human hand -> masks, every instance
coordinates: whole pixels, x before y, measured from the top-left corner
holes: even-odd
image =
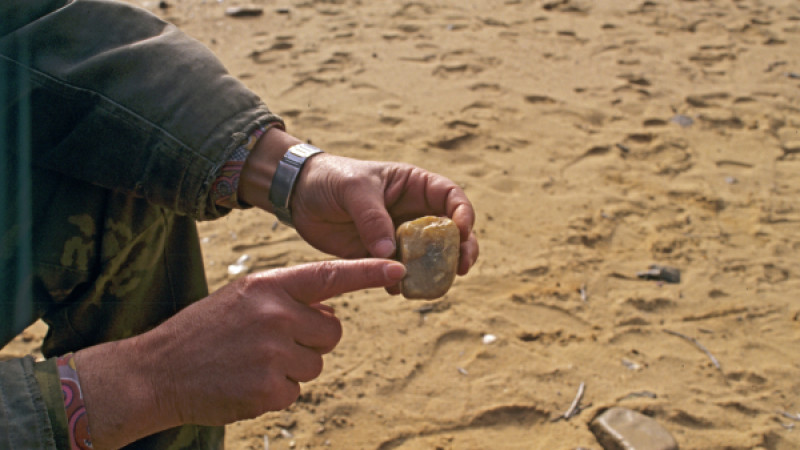
[[[332,308],[319,302],[333,296],[352,291],[395,284],[404,276],[405,270],[399,262],[376,259],[332,261],[309,264],[250,275],[236,281],[184,309],[151,331],[127,340],[92,347],[78,353],[78,364],[93,436],[101,447],[114,447],[163,429],[183,424],[220,425],[257,416],[267,411],[284,409],[297,399],[300,391],[299,382],[311,381],[320,374],[323,366],[322,355],[331,351],[339,341],[343,329]],[[142,429],[132,433],[134,426]]]
[[[294,226],[304,239],[319,250],[344,258],[378,257],[389,258],[395,255],[395,228],[403,222],[427,215],[446,216],[452,219],[459,229],[461,242],[458,275],[465,275],[477,259],[479,252],[477,239],[472,230],[475,219],[473,207],[461,188],[445,177],[408,164],[363,161],[322,153],[307,160],[301,172],[290,200]],[[303,141],[273,127],[258,142],[244,164],[239,185],[239,199],[272,212],[269,196],[270,183],[279,161],[288,148]],[[399,293],[399,287],[393,286],[386,290],[394,294]]]
[[[465,275],[476,261],[479,252],[477,239],[472,230],[476,213],[461,187],[445,177],[408,164],[364,161],[326,154],[319,154],[308,160],[297,182],[291,205],[294,224],[301,236],[313,246],[325,252],[347,258],[356,258],[368,256],[386,258],[395,255],[395,229],[400,223],[427,215],[450,217],[459,228],[461,243],[458,274]],[[398,289],[389,289],[394,294]]]

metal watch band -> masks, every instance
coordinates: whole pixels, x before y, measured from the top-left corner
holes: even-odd
[[[274,209],[274,213],[281,222],[293,227],[290,203],[293,190],[298,177],[306,161],[314,155],[323,151],[312,145],[303,143],[295,145],[289,148],[280,161],[274,174],[271,184],[269,197]]]

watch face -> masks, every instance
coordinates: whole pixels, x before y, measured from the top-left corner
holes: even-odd
[[[289,149],[292,153],[300,157],[304,158],[308,158],[308,157],[321,151],[321,150],[315,147],[308,144],[299,144],[294,146]]]
[[[312,145],[304,144],[297,144],[299,145],[292,146],[289,150],[291,153],[302,158],[307,158],[312,155],[318,152],[320,150]]]

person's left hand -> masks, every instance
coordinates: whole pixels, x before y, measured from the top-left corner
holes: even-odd
[[[370,256],[381,258],[393,257],[395,253],[395,228],[403,222],[427,215],[450,217],[460,230],[461,246],[458,273],[464,276],[476,261],[479,252],[477,239],[472,230],[476,213],[461,187],[445,177],[408,164],[357,160],[324,153],[309,159],[302,171],[291,200],[291,207],[294,225],[301,236],[310,244],[320,250],[343,258],[359,258]]]
[[[428,215],[448,217],[454,221],[460,232],[460,258],[458,274],[465,275],[475,262],[479,252],[477,239],[473,231],[475,212],[463,189],[445,177],[408,164],[389,162],[363,161],[322,153],[307,160],[296,183],[290,202],[294,226],[302,237],[317,249],[342,258],[361,258],[369,256],[380,258],[392,258],[395,254],[395,230],[401,223]],[[240,200],[268,211],[274,211],[269,199],[270,183],[279,161],[288,148],[302,141],[279,129],[273,127],[258,142],[243,165],[238,191]],[[395,285],[388,289],[391,294],[400,293]]]

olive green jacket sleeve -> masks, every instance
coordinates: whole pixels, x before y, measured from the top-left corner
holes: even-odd
[[[0,58],[6,66],[5,77],[16,85],[15,99],[30,99],[33,157],[36,166],[62,173],[109,189],[132,193],[173,211],[199,219],[215,218],[222,214],[208,198],[216,173],[243,138],[257,127],[280,119],[272,114],[256,95],[231,76],[208,49],[170,24],[142,9],[123,3],[99,0],[56,1],[52,0],[4,0],[0,8],[3,35],[0,39]],[[39,124],[57,123],[59,127],[48,127],[46,132],[39,132]],[[12,118],[21,104],[12,103],[8,112]]]
[[[54,361],[38,363],[39,369],[30,357],[0,362],[0,449],[42,449],[67,448],[66,432],[66,425],[62,423],[54,429],[51,425],[48,406],[45,400],[47,381],[42,385],[37,380],[37,375],[50,371],[55,372]],[[62,406],[61,418],[66,421]],[[58,432],[63,433],[57,438]],[[57,447],[56,441],[60,441]]]
[[[34,195],[53,199],[61,196],[72,203],[82,190],[96,195],[81,184],[67,185],[63,179],[72,179],[110,194],[85,197],[88,208],[99,212],[80,216],[70,216],[69,205],[51,201],[50,208],[65,210],[63,217],[93,220],[90,227],[80,220],[62,224],[41,222],[33,210],[34,228],[57,244],[58,236],[80,226],[88,237],[66,237],[55,247],[38,241],[33,242],[32,286],[21,286],[10,277],[0,281],[0,346],[8,342],[36,317],[43,316],[51,326],[44,351],[47,356],[144,331],[165,317],[154,302],[123,332],[94,330],[114,316],[88,315],[84,312],[107,311],[96,306],[142,311],[131,299],[168,298],[171,313],[204,295],[205,288],[198,248],[191,247],[192,265],[187,264],[186,251],[175,251],[167,268],[159,268],[159,281],[153,283],[137,269],[136,276],[141,282],[134,295],[122,294],[129,285],[114,288],[112,281],[131,267],[121,253],[105,254],[121,245],[111,233],[120,230],[93,218],[108,217],[111,206],[130,209],[127,216],[146,232],[155,233],[146,223],[164,223],[175,239],[195,239],[188,219],[214,219],[228,212],[210,202],[210,189],[219,169],[246,135],[256,128],[278,120],[256,95],[231,76],[207,48],[147,11],[127,4],[105,0],[2,0],[0,10],[0,155],[10,155],[8,172],[26,150],[35,174],[44,174],[55,181],[34,180]],[[0,449],[61,448],[67,427],[58,407],[63,405],[53,360],[37,363],[27,358],[0,362]],[[0,273],[14,273],[20,265],[20,252],[10,246],[18,241],[19,223],[14,223],[14,187],[8,185],[13,178],[5,177],[8,204],[4,205],[10,219],[0,224]],[[91,250],[88,259],[64,253],[74,239],[84,239]],[[183,276],[182,285],[169,276],[182,260],[190,275]],[[69,319],[87,328],[80,331],[63,324]],[[83,298],[87,310],[70,306]],[[137,200],[158,209],[144,210]],[[140,225],[142,216],[155,218]],[[131,251],[141,254],[142,243]],[[16,295],[29,289],[30,297]],[[147,233],[133,235],[146,240]],[[128,203],[115,200],[122,195]],[[70,334],[62,340],[59,333]]]

